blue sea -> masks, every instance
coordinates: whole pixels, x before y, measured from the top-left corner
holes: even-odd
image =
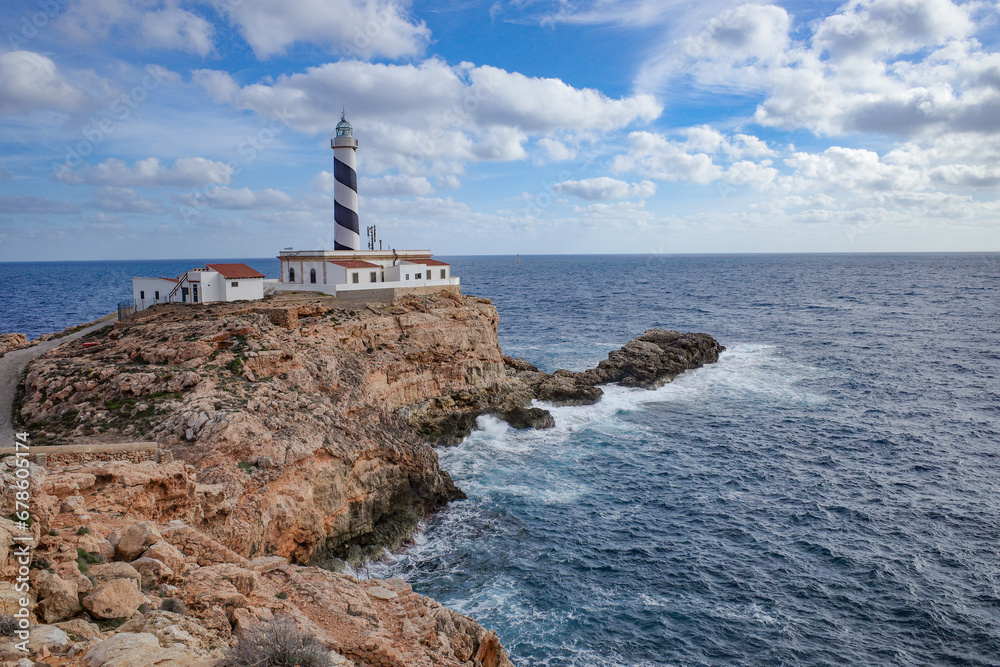
[[[439,449],[441,462],[469,497],[426,520],[410,549],[366,568],[366,576],[402,576],[417,589],[495,629],[518,667],[798,665],[1000,665],[1000,255],[996,254],[908,255],[636,256],[459,257],[451,260],[465,292],[492,298],[500,313],[500,340],[505,351],[545,368],[585,369],[649,327],[708,332],[728,348],[717,363],[683,375],[657,391],[610,387],[596,406],[552,407],[556,429],[518,432],[489,417],[458,447]],[[0,329],[57,328],[109,312],[116,300],[56,303],[6,292]],[[149,263],[61,265],[61,270],[114,293],[114,282]],[[250,264],[265,272],[278,269],[273,259]]]

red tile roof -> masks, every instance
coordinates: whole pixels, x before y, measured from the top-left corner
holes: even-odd
[[[227,279],[238,279],[265,278],[263,274],[242,263],[220,263],[218,264],[206,264],[207,268],[217,272]]]
[[[378,265],[360,260],[327,260],[331,263],[346,268],[382,268]]]
[[[448,263],[441,261],[433,259],[427,259],[425,260],[420,260],[416,263],[422,263],[428,266],[451,266]]]

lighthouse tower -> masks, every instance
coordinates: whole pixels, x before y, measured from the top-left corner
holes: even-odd
[[[331,140],[331,147],[334,151],[334,165],[335,187],[334,191],[335,209],[335,250],[360,251],[360,231],[358,209],[356,154],[358,142],[353,136],[352,126],[346,119],[346,115],[342,112],[342,117],[336,128],[336,137]]]

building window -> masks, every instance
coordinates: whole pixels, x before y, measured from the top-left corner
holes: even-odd
[[[140,300],[144,300],[145,299],[144,295],[144,291],[140,291]]]
[[[410,274],[405,274],[405,280],[410,280]]]
[[[353,272],[352,275],[352,283],[359,283],[359,273],[357,272]]]
[[[372,271],[371,273],[370,271],[370,282],[374,283],[378,281],[378,275],[376,271]]]
[[[289,278],[289,282],[295,282],[295,273],[294,268],[289,268],[289,273],[288,271]]]
[[[310,273],[310,283],[311,283],[315,284],[317,282],[316,277],[316,270],[311,268]]]
[[[192,285],[192,299],[193,303],[199,303],[199,285]]]
[[[159,301],[160,297],[160,295],[159,291],[155,291],[154,296],[155,300],[158,301]]]
[[[441,279],[445,279],[446,277],[446,271],[445,269],[441,269],[440,272],[440,277]]]
[[[231,287],[238,287],[238,281],[232,281],[231,283]]]
[[[415,275],[415,279],[420,280],[422,277],[422,273],[416,273]]]

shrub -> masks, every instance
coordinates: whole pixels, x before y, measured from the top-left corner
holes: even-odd
[[[293,621],[286,617],[280,617],[268,623],[259,625],[240,635],[236,644],[227,651],[219,666],[223,667],[331,667],[332,661],[328,650],[313,637],[304,633]]]
[[[90,534],[90,530],[88,527],[82,526],[77,530],[77,535],[81,536],[84,535]]]
[[[169,597],[162,600],[160,606],[160,610],[185,615],[187,612],[186,607],[181,600],[175,597]]]
[[[6,637],[13,635],[18,628],[18,621],[11,615],[4,614],[0,616],[0,636]]]
[[[57,529],[53,528],[49,528],[48,535],[51,536],[56,537],[60,535],[60,533]]]
[[[77,550],[78,560],[82,561],[89,564],[98,563],[102,561],[102,558],[100,554],[87,552],[84,548],[78,546]]]
[[[288,598],[288,594],[286,592],[282,591],[276,594],[277,599],[285,600]]]

